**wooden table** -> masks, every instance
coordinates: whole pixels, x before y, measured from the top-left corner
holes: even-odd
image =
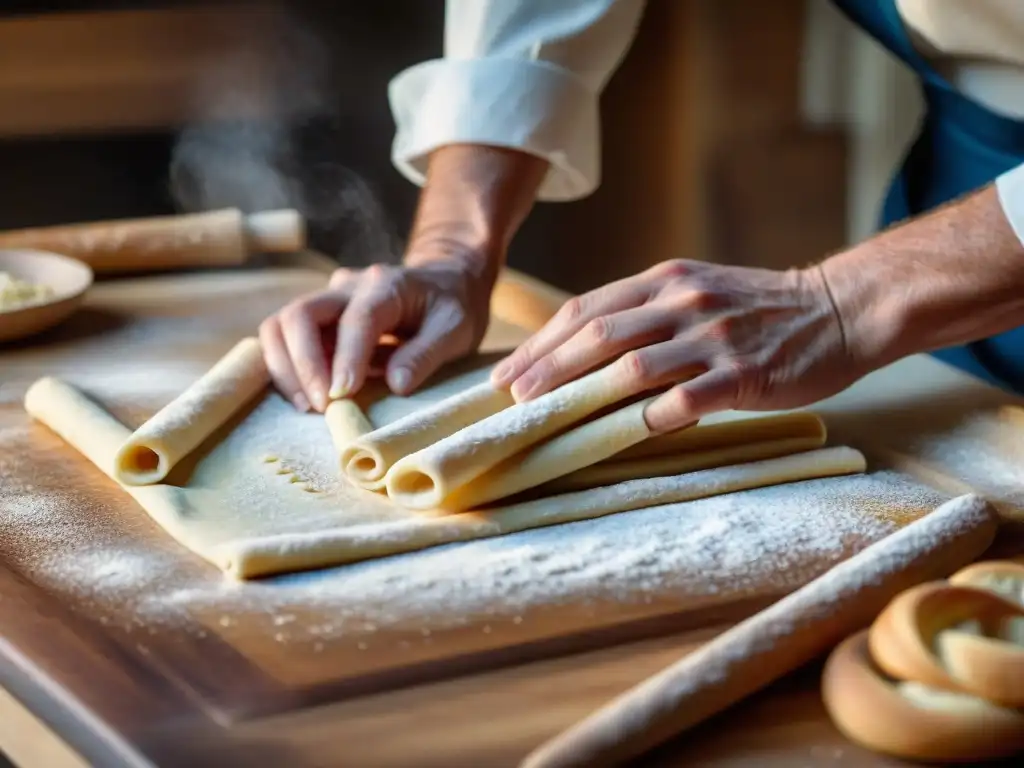
[[[513,765],[535,746],[614,696],[693,649],[724,627],[709,627],[540,660],[510,662],[500,668],[343,699],[294,699],[269,714],[230,715],[203,705],[220,680],[233,680],[234,691],[249,703],[285,695],[234,655],[182,641],[177,653],[193,667],[192,686],[175,685],[141,643],[130,648],[11,567],[0,567],[0,747],[23,766],[158,765],[422,766]],[[817,668],[812,666],[651,756],[644,764],[718,766],[887,766],[899,763],[874,756],[847,743],[828,722],[817,695]],[[948,418],[974,408],[994,412],[1012,399],[926,358],[914,358],[884,371],[820,407],[833,429],[867,450],[955,492],[967,487],[958,467],[916,454],[908,436],[936,428],[934,413],[917,406],[937,399]],[[100,283],[80,316],[35,345],[0,351],[0,406],[15,404],[28,382],[41,375],[65,373],[113,351],[103,341],[124,328],[141,305],[193,322],[179,292],[213,290],[217,278],[168,277]],[[128,333],[125,354],[206,357],[251,330],[260,310],[323,283],[325,262],[311,256],[300,266],[261,265],[251,271],[251,293],[235,295],[203,320],[204,332],[181,336],[171,349],[148,350]],[[499,319],[528,328],[538,327],[567,298],[561,292],[509,271],[496,292],[493,308]],[[1001,486],[993,491],[1012,513],[1018,503],[1011,489]]]

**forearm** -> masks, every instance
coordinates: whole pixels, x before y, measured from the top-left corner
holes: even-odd
[[[863,243],[827,259],[818,267],[833,297],[852,354],[871,369],[908,355],[978,340],[1024,324],[1024,246],[1009,222],[995,187],[991,185],[966,198],[884,232]]]
[[[509,243],[529,212],[548,167],[544,160],[519,151],[478,145],[454,144],[435,150],[430,156],[425,184],[421,193],[405,262],[412,266],[442,258],[459,259],[489,282],[493,282],[504,260]]]

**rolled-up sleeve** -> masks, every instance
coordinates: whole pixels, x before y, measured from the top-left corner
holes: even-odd
[[[546,159],[551,166],[538,192],[539,200],[573,200],[590,194],[600,183],[600,135],[599,102],[601,91],[631,45],[644,7],[644,0],[448,0],[446,5],[444,58],[415,65],[396,76],[389,86],[389,99],[397,128],[391,156],[397,169],[416,184],[424,183],[428,154],[441,146],[460,143],[514,148]]]

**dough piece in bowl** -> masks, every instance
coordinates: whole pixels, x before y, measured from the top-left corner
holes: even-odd
[[[115,457],[114,477],[125,485],[146,485],[160,482],[169,474],[175,465],[194,450],[235,414],[268,387],[269,375],[264,363],[260,343],[256,338],[246,338],[241,341],[196,382],[126,438]]]
[[[462,541],[775,484],[864,471],[864,457],[847,448],[831,448],[771,460],[667,478],[638,481],[471,512],[441,515],[408,510],[391,503],[386,496],[355,487],[337,471],[337,455],[325,419],[319,414],[302,414],[274,392],[268,392],[246,412],[241,414],[175,468],[164,484],[122,487],[170,535],[182,545],[234,577],[252,578],[385,556],[455,541]],[[35,382],[26,394],[25,409],[113,479],[115,452],[132,432],[95,400],[64,382],[49,378]]]

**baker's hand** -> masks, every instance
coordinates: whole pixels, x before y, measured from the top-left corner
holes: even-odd
[[[841,390],[865,373],[847,347],[844,330],[820,269],[777,271],[674,260],[657,265],[640,274],[610,284],[567,302],[550,322],[497,367],[491,380],[496,386],[511,387],[516,400],[529,400],[616,358],[614,372],[633,393],[672,386],[644,411],[649,427],[657,433],[680,428],[712,412],[726,409],[769,410],[802,407]]]
[[[364,270],[337,269],[332,276],[327,289],[298,298],[262,323],[259,334],[268,368],[276,387],[302,411],[324,411],[329,398],[336,398],[357,392],[366,381],[382,335],[394,335],[400,342],[383,369],[388,386],[399,395],[411,392],[444,363],[470,353],[477,347],[486,329],[493,278],[459,259],[442,257],[418,259],[417,266],[372,266]]]

